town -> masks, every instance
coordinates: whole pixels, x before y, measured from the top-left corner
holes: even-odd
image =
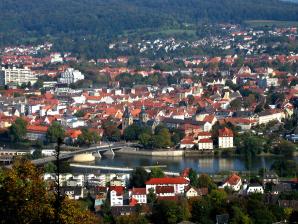
[[[72,200],[83,201],[105,223],[181,223],[188,221],[199,223],[295,223],[298,214],[297,143],[298,73],[297,27],[248,28],[237,25],[219,25],[212,36],[190,41],[167,38],[136,40],[122,39],[112,41],[109,45],[110,52],[119,53],[114,57],[86,59],[69,52],[56,52],[51,42],[36,45],[6,46],[0,50],[1,59],[0,82],[0,160],[6,169],[13,169],[20,158],[25,158],[43,169],[42,178],[50,190],[58,180],[60,194]],[[112,156],[128,155],[132,161],[138,156],[183,157],[242,158],[245,162],[246,171],[234,170],[215,175],[199,173],[193,168],[186,167],[177,173],[162,164],[133,167],[122,167],[117,164],[97,170],[75,172],[66,156],[71,154],[71,161],[82,167],[92,164],[106,153],[112,153]],[[257,157],[274,157],[270,166],[254,170],[252,165]],[[56,162],[54,157],[61,146],[61,156]],[[60,164],[61,172],[57,176],[57,163]],[[117,168],[123,172],[113,172]]]

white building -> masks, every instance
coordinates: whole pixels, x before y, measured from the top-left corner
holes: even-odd
[[[135,199],[136,201],[137,199],[138,204],[145,204],[147,203],[147,199],[146,188],[133,188],[130,192],[130,197]]]
[[[50,55],[51,61],[51,63],[62,63],[63,61],[63,59],[60,53],[53,53]]]
[[[32,84],[34,84],[37,80],[37,78],[30,69],[26,68],[18,68],[12,67],[14,68],[2,68],[0,72],[0,86],[2,86],[6,85],[10,83],[14,83],[19,85],[24,84],[28,84],[29,82]]]
[[[233,131],[227,128],[222,128],[224,129],[220,129],[219,131],[218,144],[219,148],[230,148],[234,147],[233,142]]]
[[[110,203],[111,207],[116,206],[122,206],[123,204],[124,192],[124,188],[121,186],[112,186],[114,187],[110,187]]]
[[[276,121],[280,122],[281,120],[285,118],[285,114],[282,110],[274,109],[271,109],[263,111],[262,112],[258,114],[258,123],[261,124],[265,124],[270,122],[271,121]]]
[[[262,186],[259,184],[250,184],[246,189],[246,194],[250,195],[249,194],[257,193],[264,194],[264,190]]]
[[[153,189],[155,193],[158,186],[173,186],[174,188],[174,193],[177,194],[183,194],[185,190],[185,188],[189,185],[189,181],[183,177],[165,177],[163,178],[152,178],[146,182],[146,192],[149,193],[149,189]]]
[[[80,71],[76,70],[72,69],[74,68],[69,68],[64,72],[62,73],[60,79],[59,77],[59,82],[62,83],[68,84],[75,83],[80,80],[84,80],[84,76]]]
[[[241,176],[235,175],[237,174],[232,174],[232,175],[228,177],[220,187],[220,188],[224,188],[226,187],[231,189],[235,191],[239,191],[240,190],[242,185],[242,181],[240,177]]]
[[[200,139],[198,143],[198,146],[199,150],[212,150],[213,148],[213,140],[211,139]]]

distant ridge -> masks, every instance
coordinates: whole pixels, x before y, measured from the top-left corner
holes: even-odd
[[[125,31],[138,31],[144,29],[159,29],[178,28],[186,24],[190,24],[196,27],[199,23],[206,22],[210,22],[214,23],[223,22],[241,23],[248,20],[268,20],[291,21],[298,21],[298,5],[293,3],[285,2],[278,0],[27,0],[23,1],[17,0],[1,0],[0,9],[0,45],[19,43],[25,40],[30,43],[45,38],[60,41],[61,45],[68,46],[74,42],[80,44],[79,42],[90,38],[90,44],[101,44],[101,39],[108,39],[117,35],[121,34]]]

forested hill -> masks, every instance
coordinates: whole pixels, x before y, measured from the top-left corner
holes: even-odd
[[[112,36],[120,33],[126,30],[136,30],[146,28],[161,28],[176,27],[182,24],[196,24],[202,21],[219,22],[240,22],[248,19],[251,20],[298,20],[298,5],[293,3],[288,3],[277,0],[22,0],[0,0],[0,44],[14,43],[26,38],[30,40],[46,36],[54,38],[59,37],[67,37],[72,41],[78,38],[91,36],[102,37]]]

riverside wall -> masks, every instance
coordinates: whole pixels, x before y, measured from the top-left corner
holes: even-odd
[[[116,154],[131,155],[137,155],[148,156],[165,157],[180,157],[184,156],[184,150],[157,150],[153,151],[147,150],[140,150],[135,148],[125,147],[126,148],[122,148],[122,149],[115,152]]]

